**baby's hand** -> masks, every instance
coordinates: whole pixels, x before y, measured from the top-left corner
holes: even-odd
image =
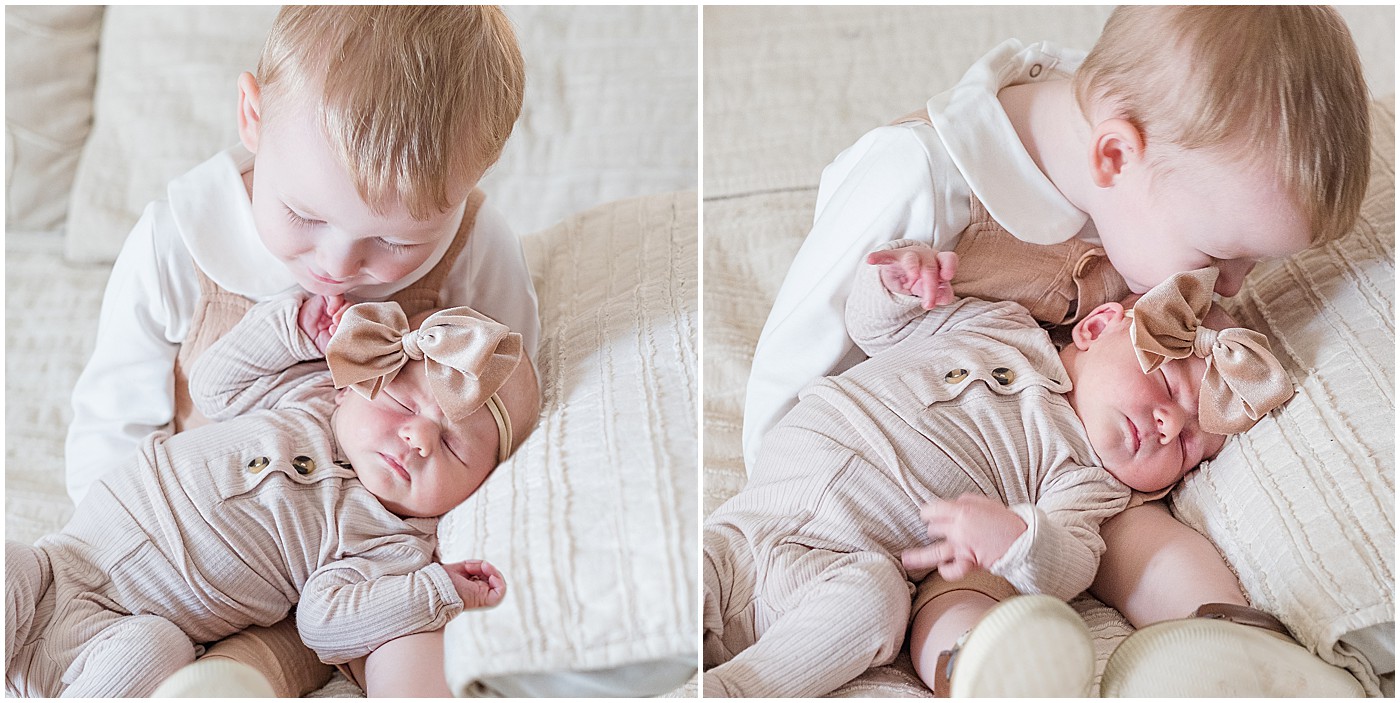
[[[956,272],[958,258],[956,252],[941,252],[926,246],[907,246],[901,248],[872,252],[867,257],[867,264],[879,266],[881,280],[887,290],[895,294],[918,296],[926,310],[953,301],[951,282]]]
[[[339,295],[327,297],[312,295],[304,302],[298,314],[298,326],[313,342],[318,350],[324,355],[330,339],[334,332],[337,323],[346,306],[344,299]]]
[[[443,564],[459,596],[463,601],[465,609],[486,608],[493,607],[501,602],[505,594],[506,586],[503,575],[491,564],[483,560],[467,560],[459,562]]]
[[[960,580],[976,569],[987,569],[1005,554],[1012,544],[1027,528],[1025,522],[1001,502],[979,494],[966,493],[950,501],[932,499],[921,508],[921,517],[934,544],[905,551],[901,556],[905,568],[910,571],[936,567],[943,578],[952,581]]]

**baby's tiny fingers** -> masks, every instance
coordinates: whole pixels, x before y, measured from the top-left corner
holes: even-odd
[[[931,545],[909,549],[901,553],[901,561],[906,569],[911,571],[938,567],[950,557],[945,543],[939,542]]]

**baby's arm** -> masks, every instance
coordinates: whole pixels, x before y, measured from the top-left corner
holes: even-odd
[[[484,561],[466,561],[444,565],[429,561],[422,550],[396,542],[321,567],[306,581],[296,615],[302,638],[326,663],[344,663],[367,655],[385,643],[407,635],[439,629],[464,609],[496,606],[505,595],[505,582],[499,571]]]
[[[932,334],[947,325],[958,312],[946,305],[954,300],[950,282],[956,270],[957,256],[951,252],[938,252],[922,242],[896,239],[865,256],[866,264],[859,269],[846,305],[845,318],[850,337],[868,355],[873,355],[915,334]]]
[[[1130,492],[1099,467],[1083,467],[1062,472],[1043,488],[1038,503],[1006,506],[984,496],[961,496],[952,501],[930,501],[922,510],[931,540],[940,540],[932,546],[906,551],[906,568],[913,569],[946,566],[944,577],[954,581],[976,566],[1004,578],[1023,593],[1043,593],[1067,600],[1085,590],[1094,579],[1103,545],[1098,533],[1100,523],[1125,508]]]
[[[357,682],[364,688],[367,697],[452,697],[445,679],[443,629],[410,634],[390,640],[374,650],[367,658],[353,660],[349,664]],[[467,608],[490,607],[500,602],[505,593],[505,581],[498,571],[486,562],[477,559],[443,565]]]
[[[329,394],[331,388],[325,365],[301,363],[322,358],[323,352],[299,325],[304,299],[303,294],[272,299],[256,305],[226,334],[201,355],[191,370],[189,385],[191,398],[198,409],[212,420],[218,421],[234,417],[255,409],[274,407],[284,399],[305,397],[309,393]],[[305,307],[314,308],[317,303],[309,303]]]

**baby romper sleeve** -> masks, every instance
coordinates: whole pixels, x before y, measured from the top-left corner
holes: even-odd
[[[382,538],[366,550],[325,565],[315,571],[306,582],[296,612],[297,626],[304,642],[327,664],[341,664],[366,655],[387,641],[411,634],[439,629],[463,610],[463,604],[444,568],[430,559],[431,549],[398,536]]]
[[[214,421],[226,420],[256,409],[265,409],[311,397],[331,398],[333,389],[327,367],[318,361],[323,357],[313,343],[299,328],[297,318],[304,296],[294,295],[272,299],[256,305],[227,333],[198,358],[190,373],[189,389],[192,401],[205,416]]]
[[[1056,474],[1044,487],[1036,504],[1016,504],[1008,507],[1026,522],[1027,529],[988,571],[1004,578],[1023,593],[1042,593],[1068,600],[1087,589],[1094,579],[1104,546],[1098,530],[1101,523],[1126,508],[1131,491],[1100,467],[1077,467]]]
[[[852,289],[845,306],[845,324],[851,339],[868,356],[873,356],[910,338],[924,338],[952,328],[976,317],[977,313],[966,310],[958,301],[926,310],[917,296],[892,293],[883,284],[880,277],[880,267],[864,263],[864,258],[856,273]],[[896,240],[879,247],[874,251],[881,251],[917,248],[930,249],[926,243],[910,240]]]

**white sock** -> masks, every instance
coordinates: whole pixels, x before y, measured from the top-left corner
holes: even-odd
[[[165,681],[153,692],[152,697],[179,698],[235,697],[239,698],[262,697],[277,697],[271,685],[262,674],[253,667],[225,657],[214,656],[201,659],[181,669]]]

